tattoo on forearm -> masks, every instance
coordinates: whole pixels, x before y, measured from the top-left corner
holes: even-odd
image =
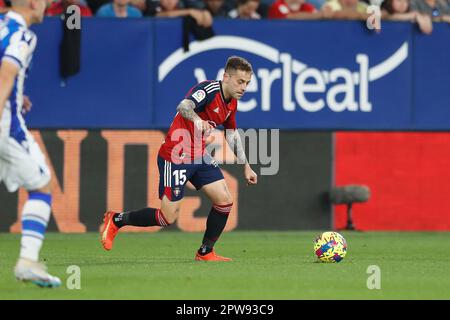
[[[226,139],[228,144],[236,156],[238,160],[238,163],[242,164],[246,164],[248,163],[242,143],[240,136],[237,130],[227,130],[226,135]]]
[[[195,110],[195,105],[193,101],[186,99],[185,99],[178,105],[177,110],[185,119],[195,122],[196,122],[202,119],[195,113],[194,108]]]

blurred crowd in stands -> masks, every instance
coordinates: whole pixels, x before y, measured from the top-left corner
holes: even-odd
[[[433,21],[441,21],[450,23],[450,0],[315,0],[47,0],[49,3],[47,11],[47,16],[54,16],[62,14],[69,5],[76,5],[80,7],[81,15],[85,17],[95,16],[100,17],[134,18],[145,17],[180,17],[189,16],[193,18],[199,26],[208,27],[212,25],[213,19],[223,18],[238,19],[295,19],[304,20],[337,19],[366,20],[370,15],[367,11],[368,4],[381,4],[381,20],[387,20],[408,21],[415,22],[424,33],[431,33]],[[0,12],[7,10],[9,0],[0,0]]]

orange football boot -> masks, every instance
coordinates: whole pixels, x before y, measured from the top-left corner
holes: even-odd
[[[200,255],[197,251],[195,258],[196,261],[219,261],[228,262],[233,260],[231,258],[227,258],[216,254],[214,250],[213,251],[205,255]]]
[[[104,249],[108,251],[112,249],[114,239],[117,234],[119,230],[119,228],[114,224],[113,219],[113,218],[116,213],[117,212],[109,211],[104,214],[104,218],[103,220],[104,224],[101,233],[101,242],[103,246]]]

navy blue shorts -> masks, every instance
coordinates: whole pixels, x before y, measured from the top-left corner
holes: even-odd
[[[184,190],[185,186],[188,181],[192,183],[194,187],[198,190],[204,186],[213,182],[224,179],[223,175],[216,161],[212,158],[208,156],[205,156],[203,162],[198,164],[194,163],[190,164],[176,164],[168,161],[159,156],[157,160],[160,175],[159,190],[159,198],[162,199],[164,195],[171,201],[177,201],[182,199],[184,195]]]

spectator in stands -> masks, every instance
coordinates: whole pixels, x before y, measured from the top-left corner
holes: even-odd
[[[135,8],[139,9],[144,16],[146,15],[147,5],[147,3],[155,3],[155,1],[153,0],[130,0],[130,5],[135,7]],[[102,0],[94,0],[96,1],[104,1]],[[92,1],[94,1],[93,0],[89,0]]]
[[[216,18],[217,17],[228,17],[228,11],[230,11],[227,7],[227,6],[224,0],[203,0],[203,4],[204,4],[203,8],[209,11],[212,16],[212,17]]]
[[[99,8],[106,4],[110,3],[112,1],[110,0],[85,0],[88,6],[91,10],[94,15],[95,15]],[[52,0],[48,0],[50,1]]]
[[[320,10],[323,5],[328,1],[326,0],[308,0],[307,2],[311,4],[318,10]]]
[[[0,0],[0,14],[7,12],[7,10],[6,3],[2,0]]]
[[[272,5],[269,10],[268,17],[274,19],[318,19],[322,17],[319,11],[318,12],[314,6],[308,3],[304,0],[276,0]]]
[[[229,18],[248,19],[261,19],[261,17],[257,12],[260,2],[260,0],[237,0],[237,8],[229,12]]]
[[[411,0],[411,8],[413,11],[417,11],[421,13],[429,15],[435,21],[445,21],[450,23],[450,2],[443,0]]]
[[[323,13],[324,17],[335,19],[365,20],[370,16],[367,12],[367,8],[368,6],[365,2],[357,0],[329,0],[322,6],[321,10]]]
[[[84,4],[79,0],[57,0],[59,1],[52,2],[48,8],[47,9],[45,15],[50,16],[57,16],[61,15],[66,12],[67,7],[71,6],[72,5],[76,5],[80,8],[80,12],[82,17],[90,17],[93,15],[92,12],[89,7],[85,4]]]
[[[358,0],[329,0],[322,6],[321,10],[324,16],[324,17],[336,19],[366,20],[369,16],[366,11],[368,6],[366,3]]]
[[[7,8],[11,6],[11,3],[7,0],[0,0],[0,14],[8,12],[9,8]]]
[[[160,17],[179,17],[190,16],[196,21],[199,26],[204,27],[211,27],[213,19],[209,11],[205,9],[185,8],[181,3],[180,5],[179,0],[161,0],[155,4],[155,2],[150,0],[146,0],[145,7],[145,15]]]
[[[128,18],[137,18],[142,17],[142,12],[138,9],[130,4],[130,0],[113,0],[113,2],[102,6],[99,8],[96,14],[97,17],[107,17]]]
[[[223,17],[228,18],[228,12],[236,7],[234,0],[180,0],[179,8],[188,8],[193,9],[206,10],[210,13],[212,17]]]
[[[410,8],[410,0],[385,0],[382,5],[382,15],[383,19],[402,21],[408,21],[417,22],[419,27],[421,31],[427,34],[431,33],[433,28],[432,23],[430,16],[424,14],[417,11],[412,11]]]
[[[268,17],[268,13],[271,6],[275,0],[260,0],[260,3],[258,8],[258,12],[263,19]],[[233,0],[229,0],[227,1],[232,3]]]

